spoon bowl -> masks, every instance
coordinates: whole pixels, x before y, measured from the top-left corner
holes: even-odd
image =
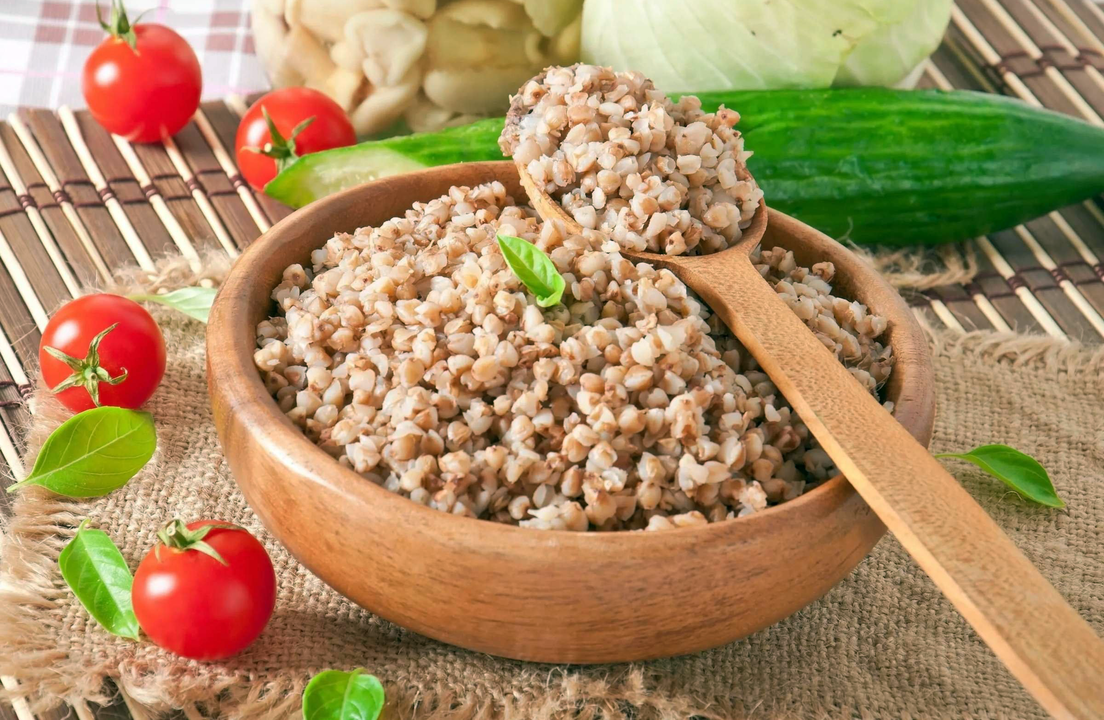
[[[582,234],[585,229],[564,210],[562,206],[543,190],[521,163],[517,163],[519,180],[533,207],[544,220],[555,220],[563,223],[565,230],[571,234]],[[762,241],[767,228],[768,212],[765,201],[760,201],[749,225],[743,229],[740,237],[735,244],[719,252],[707,255],[711,263],[728,262],[730,258],[735,260],[735,255],[741,255],[746,258]],[[706,256],[684,255],[680,256],[649,252],[622,250],[624,256],[638,261],[651,263],[659,267],[673,267],[694,262],[694,258],[701,258]]]

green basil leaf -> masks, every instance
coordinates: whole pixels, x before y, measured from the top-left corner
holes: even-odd
[[[85,528],[88,520],[84,520],[74,537],[60,553],[58,563],[63,577],[77,598],[94,619],[112,634],[137,640],[139,636],[139,625],[132,606],[131,593],[133,578],[123,556],[107,534],[100,530]]]
[[[552,307],[560,302],[566,285],[564,280],[549,257],[533,244],[517,237],[498,234],[497,241],[509,267],[518,278],[535,297],[539,307]]]
[[[96,497],[104,495],[122,486],[148,462],[156,449],[156,435],[152,417],[149,413],[114,407],[99,407],[82,412],[68,419],[49,436],[38,455],[31,473],[25,480],[9,487],[8,491],[28,485],[40,485],[58,494],[73,497]]]
[[[376,720],[384,707],[385,697],[383,686],[375,676],[363,674],[363,668],[348,672],[326,670],[313,677],[303,691],[303,720]]]
[[[217,293],[217,288],[191,287],[186,287],[164,294],[137,294],[128,296],[131,300],[155,302],[175,309],[193,318],[205,323],[208,321],[210,309]]]
[[[1006,445],[996,444],[983,445],[965,454],[937,454],[938,458],[957,458],[973,464],[1002,481],[1026,499],[1050,507],[1060,508],[1065,507],[1065,503],[1058,495],[1046,471],[1034,458]]]

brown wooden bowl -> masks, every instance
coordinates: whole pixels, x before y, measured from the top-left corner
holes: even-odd
[[[288,264],[309,262],[309,254],[334,234],[377,224],[405,212],[414,201],[435,199],[452,186],[502,180],[516,200],[524,200],[512,162],[496,162],[443,167],[371,182],[316,202],[278,223],[241,256],[223,285],[211,313],[207,336],[209,385],[218,433],[238,485],[267,528],[308,568],[342,594],[384,618],[425,635],[466,648],[519,659],[563,663],[630,661],[688,653],[723,644],[765,628],[817,599],[852,570],[885,532],[884,526],[845,480],[836,478],[791,501],[745,518],[700,527],[658,532],[577,533],[526,529],[445,514],[393,494],[339,465],[287,419],[267,392],[252,361],[257,323],[273,311],[270,293]],[[792,248],[802,264],[828,259],[837,265],[836,288],[887,317],[897,365],[885,390],[901,423],[924,445],[930,440],[934,410],[931,363],[921,328],[897,293],[857,257],[827,236],[772,210],[764,243]]]

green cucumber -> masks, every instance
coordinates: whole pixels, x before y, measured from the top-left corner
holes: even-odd
[[[916,245],[961,240],[1008,228],[1104,191],[1104,129],[1003,96],[964,91],[864,89],[846,90],[786,91],[747,93],[731,106],[739,110],[746,148],[756,153],[747,164],[763,189],[767,204],[794,216],[832,236],[871,245]],[[727,94],[709,93],[707,99],[728,102]]]
[[[1104,192],[1104,129],[1003,96],[964,91],[862,89],[739,91],[698,94],[707,111],[723,105],[739,110],[747,149],[754,152],[748,166],[764,190],[768,205],[792,215],[830,235],[873,245],[931,244],[973,237],[1006,228]],[[275,198],[296,206],[376,177],[447,163],[502,159],[496,143],[503,119],[488,119],[464,127],[361,144],[302,157],[265,188]]]
[[[503,118],[489,118],[469,125],[428,133],[400,136],[306,155],[299,158],[264,187],[266,194],[292,207],[299,207],[329,194],[383,177],[439,165],[505,159],[496,142],[504,124]]]

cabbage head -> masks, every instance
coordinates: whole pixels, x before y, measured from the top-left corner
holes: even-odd
[[[816,88],[838,85],[890,85],[900,82],[939,45],[949,19],[952,0],[584,0],[581,51],[583,61],[642,73],[667,92],[735,89]]]

